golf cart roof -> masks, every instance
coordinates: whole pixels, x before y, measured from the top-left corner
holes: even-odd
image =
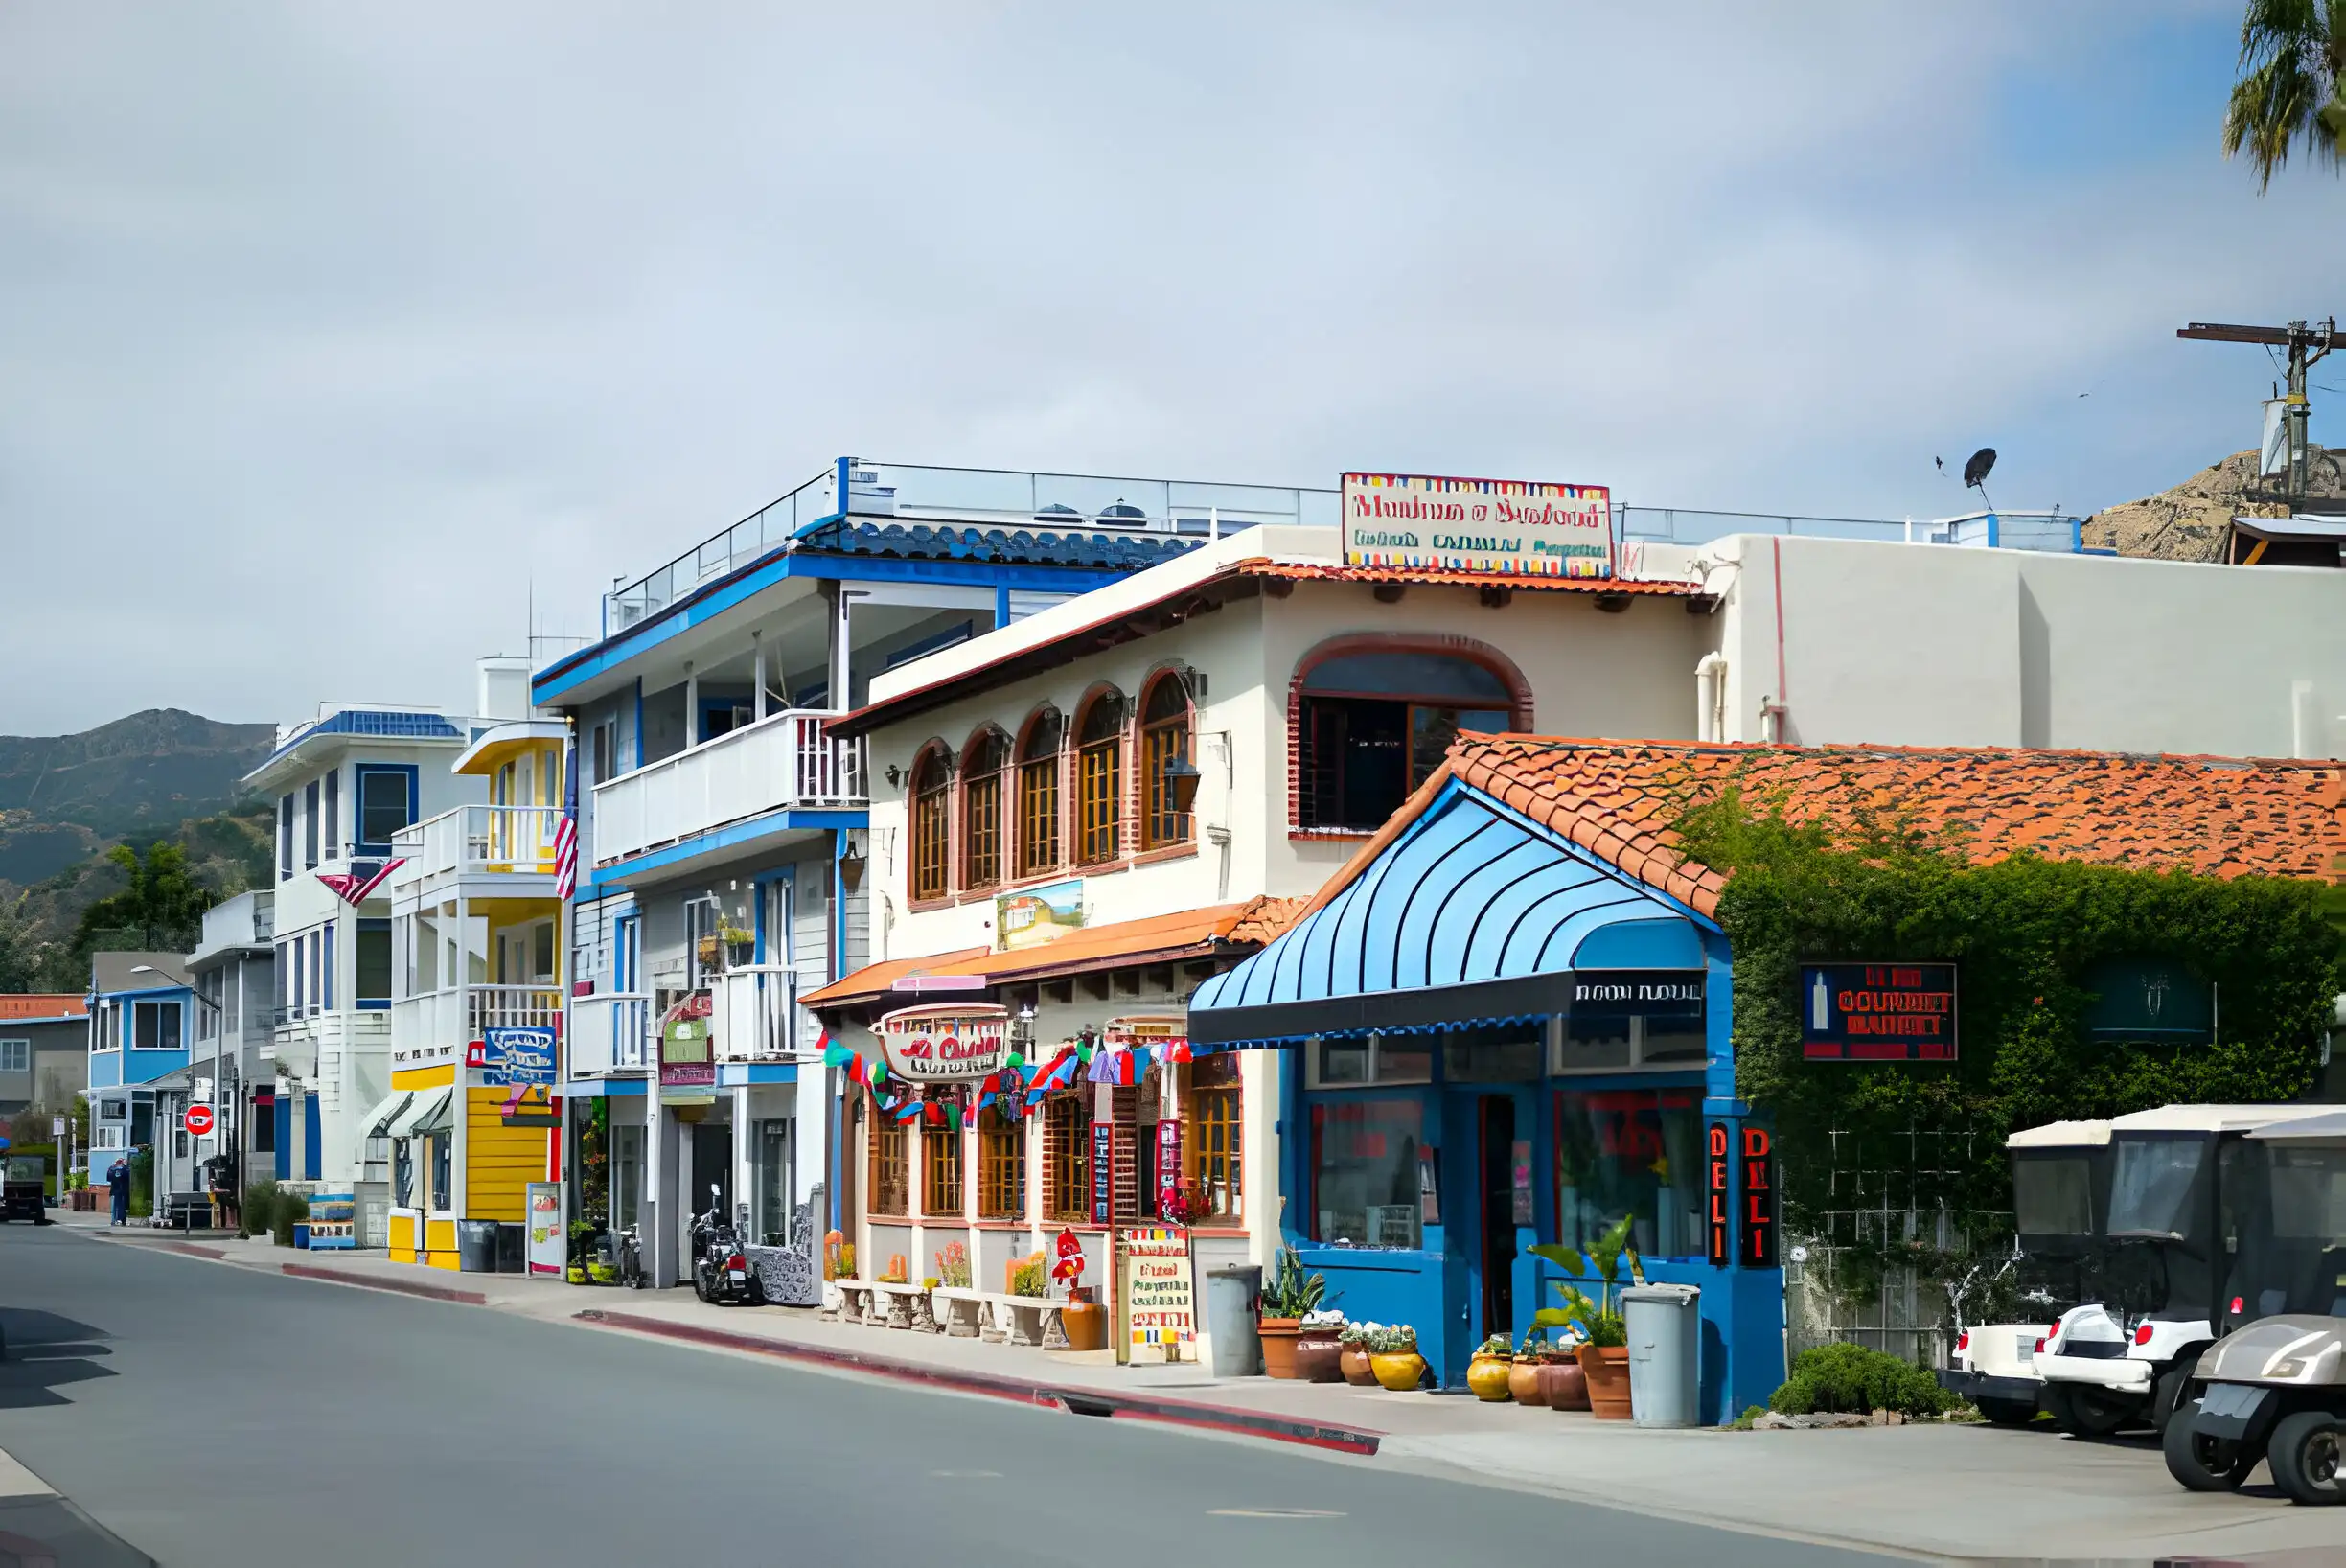
[[[2152,1132],[2204,1133],[2245,1132],[2305,1118],[2312,1114],[2303,1104],[2248,1104],[2241,1105],[2171,1105],[2114,1118],[2110,1124],[2115,1133]]]
[[[2246,1136],[2262,1141],[2272,1141],[2346,1142],[2346,1110],[2332,1109],[2252,1131]]]
[[[2008,1138],[2008,1148],[2020,1150],[2053,1148],[2096,1147],[2107,1145],[2111,1137],[2111,1123],[2105,1120],[2062,1120],[2015,1132]]]

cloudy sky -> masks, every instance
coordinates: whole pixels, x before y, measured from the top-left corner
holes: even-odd
[[[849,453],[885,459],[1328,486],[1346,466],[1607,482],[1631,503],[1886,517],[1945,515],[1966,499],[1931,464],[1994,444],[2004,505],[2088,508],[2158,490],[2252,439],[2272,371],[2261,350],[2176,342],[2185,319],[2276,320],[2336,311],[2346,185],[2293,168],[2266,197],[2216,147],[2240,0],[1842,6],[1318,4],[810,6],[13,4],[0,16],[0,532],[11,588],[0,624],[0,732],[58,733],[161,704],[240,721],[299,717],[322,698],[464,703],[473,656],[520,649],[533,585],[540,631],[590,630],[598,589],[647,569]],[[2346,439],[2317,392],[2316,439]]]

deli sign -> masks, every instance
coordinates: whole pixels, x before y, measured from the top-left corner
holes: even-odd
[[[1957,1056],[1957,967],[1952,963],[1808,964],[1801,967],[1801,1009],[1804,1056],[1808,1060],[1947,1061]]]
[[[1612,577],[1614,553],[1610,493],[1605,486],[1346,472],[1340,482],[1345,562],[1353,565],[1433,567],[1480,572],[1582,578]]]
[[[874,1025],[890,1072],[912,1082],[960,1083],[979,1081],[1003,1068],[1008,1052],[1009,1019],[1006,1008],[992,1004],[954,1003],[904,1008],[886,1014]]]

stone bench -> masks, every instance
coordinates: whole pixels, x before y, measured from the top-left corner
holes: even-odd
[[[934,1332],[937,1328],[930,1303],[930,1291],[916,1283],[890,1282],[854,1279],[833,1280],[841,1297],[840,1319],[845,1322],[883,1325],[891,1327]]]
[[[1047,1317],[1057,1310],[1057,1304],[1043,1298],[985,1292],[964,1287],[940,1287],[932,1293],[944,1319],[944,1332],[953,1337],[978,1337],[991,1343],[1042,1346]]]

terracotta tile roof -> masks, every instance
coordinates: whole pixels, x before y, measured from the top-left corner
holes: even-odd
[[[938,976],[977,977],[991,985],[1196,957],[1262,945],[1305,900],[1257,897],[1251,900],[1082,929],[1042,945],[1001,953],[977,948],[870,965],[800,999],[811,1007],[856,1005],[887,997],[903,980]]]
[[[1657,581],[1612,578],[1573,578],[1525,573],[1489,573],[1429,567],[1389,566],[1282,563],[1260,558],[1238,563],[1235,569],[1242,574],[1297,581],[1323,580],[1384,584],[1506,588],[1533,591],[1561,591],[1598,594],[1637,594],[1693,597],[1704,592],[1699,584],[1681,581]]]
[[[1970,858],[1983,865],[2027,849],[2049,858],[2148,868],[2182,868],[2220,877],[2264,874],[2338,880],[2346,876],[2346,767],[2337,763],[1994,749],[1816,748],[1614,742],[1503,734],[1460,736],[1442,767],[1311,902],[1316,909],[1358,874],[1454,777],[1524,814],[1706,915],[1714,915],[1725,874],[1686,859],[1669,825],[1690,805],[1735,782],[1751,796],[1782,797],[1790,819],[1849,823],[1857,808],[1903,817],[1924,832],[1955,831]]]
[[[0,1021],[18,1022],[87,1017],[86,997],[74,993],[0,994]]]

